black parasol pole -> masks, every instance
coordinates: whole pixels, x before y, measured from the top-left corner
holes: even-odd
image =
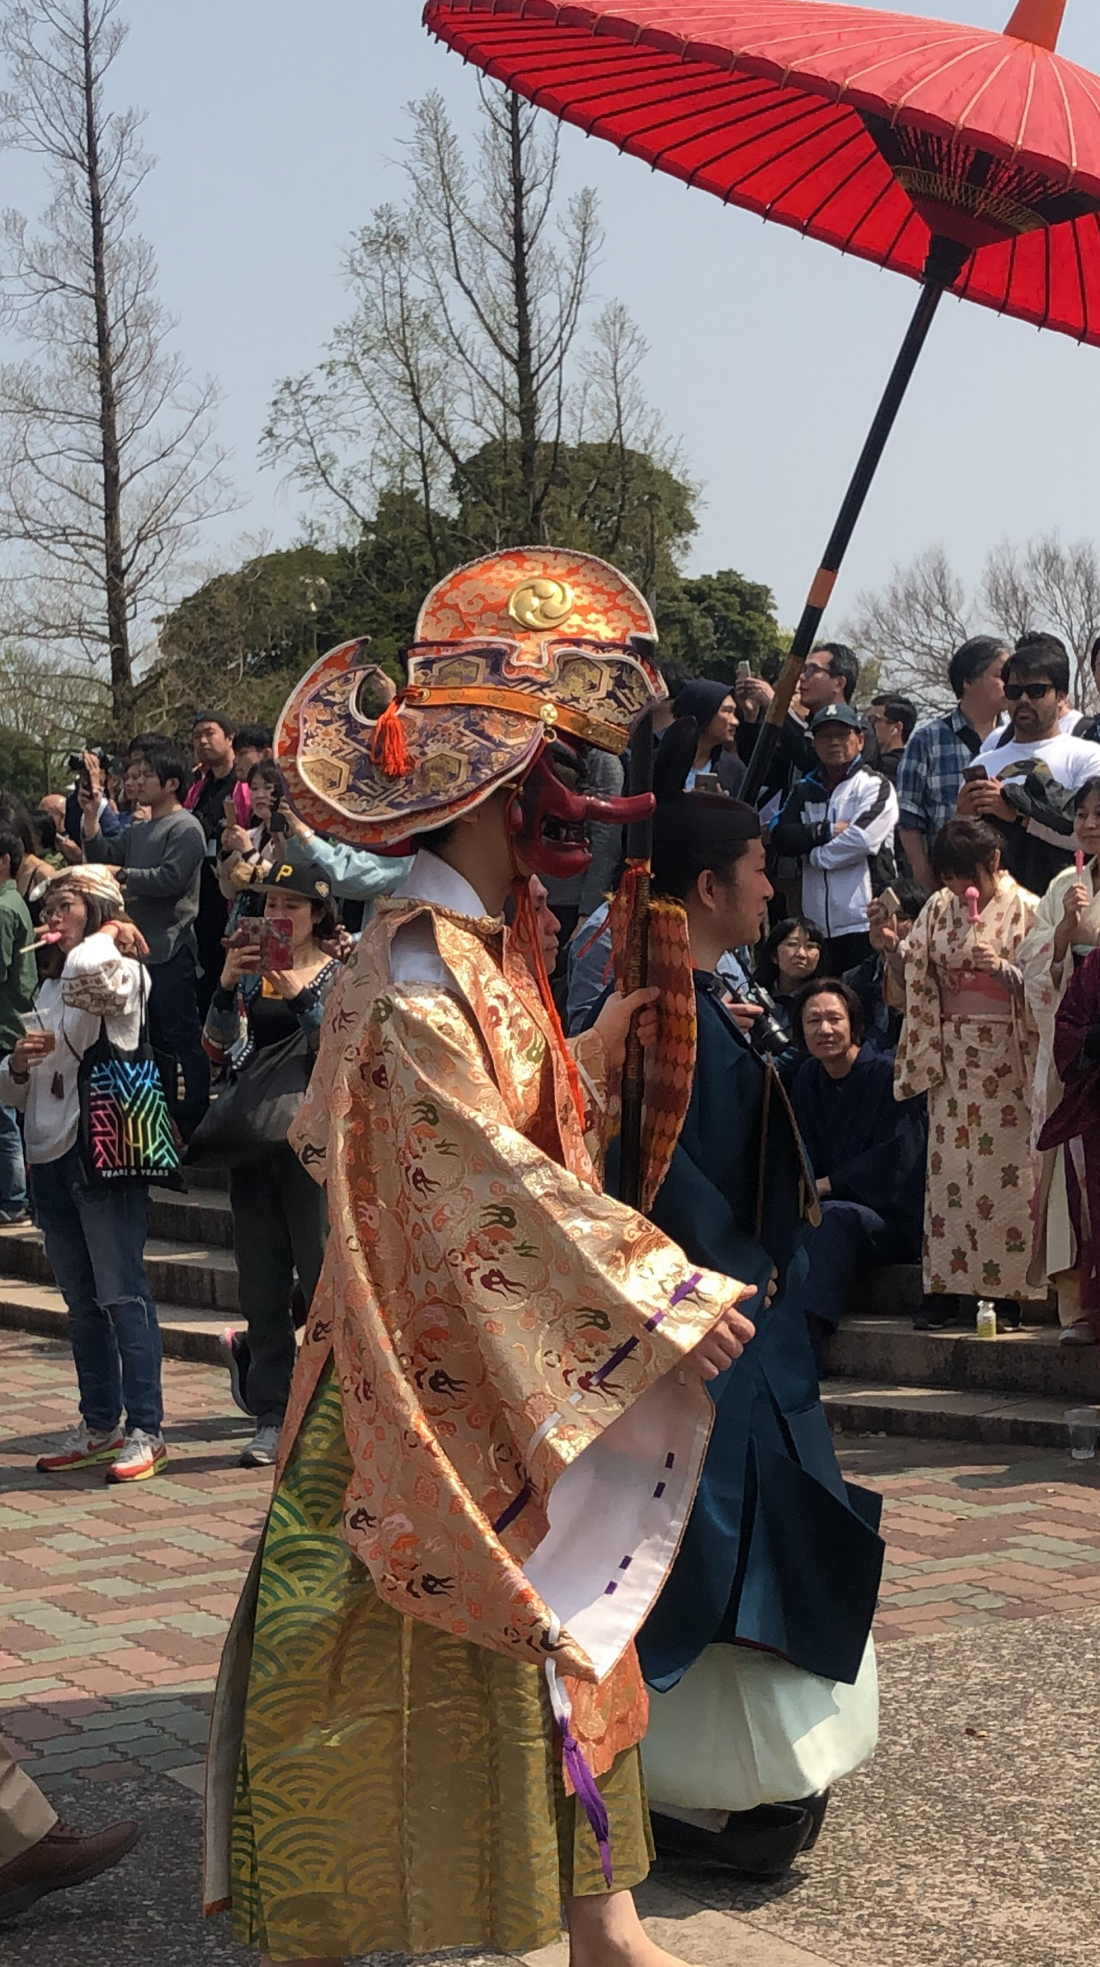
[[[934,237],[926,262],[921,293],[813,584],[749,763],[740,798],[755,803],[766,778],[782,726],[788,713],[806,660],[814,645],[840,569],[942,297],[957,282],[970,256],[969,249],[951,240]]]
[[[627,878],[633,882],[633,906],[623,958],[622,990],[627,995],[646,986],[648,971],[649,922],[653,821],[651,816],[626,828]],[[642,1121],[645,1074],[645,1054],[637,1034],[638,1017],[633,1018],[627,1040],[621,1088],[619,1199],[633,1208],[640,1208],[642,1195]],[[628,792],[633,796],[652,793],[654,772],[654,740],[652,712],[648,712],[635,731],[631,747]]]

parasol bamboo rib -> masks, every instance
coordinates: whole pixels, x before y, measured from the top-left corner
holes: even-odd
[[[934,241],[926,272],[925,283],[813,583],[748,767],[740,797],[754,803],[765,781],[783,723],[791,705],[806,658],[812,650],[843,561],[943,295],[960,276],[970,256],[952,241]]]

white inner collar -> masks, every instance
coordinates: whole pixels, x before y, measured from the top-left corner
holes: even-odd
[[[410,899],[428,902],[457,914],[480,918],[484,918],[493,914],[470,883],[446,862],[430,851],[422,849],[417,852],[412,868],[394,891],[395,898]]]

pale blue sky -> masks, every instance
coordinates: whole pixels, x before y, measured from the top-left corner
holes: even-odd
[[[129,0],[131,37],[118,71],[122,91],[148,110],[147,139],[159,161],[142,199],[146,229],[158,252],[164,294],[181,319],[179,342],[195,369],[217,373],[224,392],[220,426],[246,506],[209,544],[226,549],[237,532],[268,530],[279,544],[294,537],[301,502],[256,465],[257,443],[273,381],[312,364],[344,306],[339,270],[343,241],[374,205],[400,188],[387,163],[402,129],[402,104],[433,86],[442,89],[460,123],[470,118],[474,76],[423,33],[417,0],[142,0]],[[598,188],[608,240],[598,286],[629,304],[652,346],[644,381],[706,489],[695,569],[733,565],[775,587],[783,619],[794,619],[915,296],[916,287],[649,173],[639,162],[567,130],[564,145],[567,181]],[[941,539],[968,575],[998,540],[1058,528],[1067,539],[1097,533],[1100,351],[947,301],[837,593],[838,619],[860,587],[884,582],[892,564]],[[1088,0],[1070,0],[1061,52],[1100,69],[1100,13]],[[1012,0],[926,4],[926,13],[1003,27]],[[10,173],[4,198],[29,191],[23,171]]]

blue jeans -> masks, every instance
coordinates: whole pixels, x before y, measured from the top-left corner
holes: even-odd
[[[27,1190],[23,1143],[16,1110],[0,1104],[0,1223],[7,1217],[22,1215],[26,1208]]]
[[[210,1098],[211,1074],[210,1059],[202,1047],[195,958],[187,947],[179,947],[166,962],[150,966],[150,1036],[171,1113],[186,1140],[205,1114]],[[183,1073],[184,1095],[182,1105],[178,1098],[176,1079],[177,1062]]]
[[[35,1217],[44,1234],[46,1253],[69,1312],[70,1335],[79,1386],[81,1415],[91,1430],[112,1430],[125,1410],[127,1426],[159,1434],[163,1418],[161,1383],[161,1334],[143,1260],[146,1231],[147,1190],[143,1183],[119,1182],[94,1191],[85,1189],[79,1153],[75,1147],[55,1161],[31,1165],[30,1178]]]

